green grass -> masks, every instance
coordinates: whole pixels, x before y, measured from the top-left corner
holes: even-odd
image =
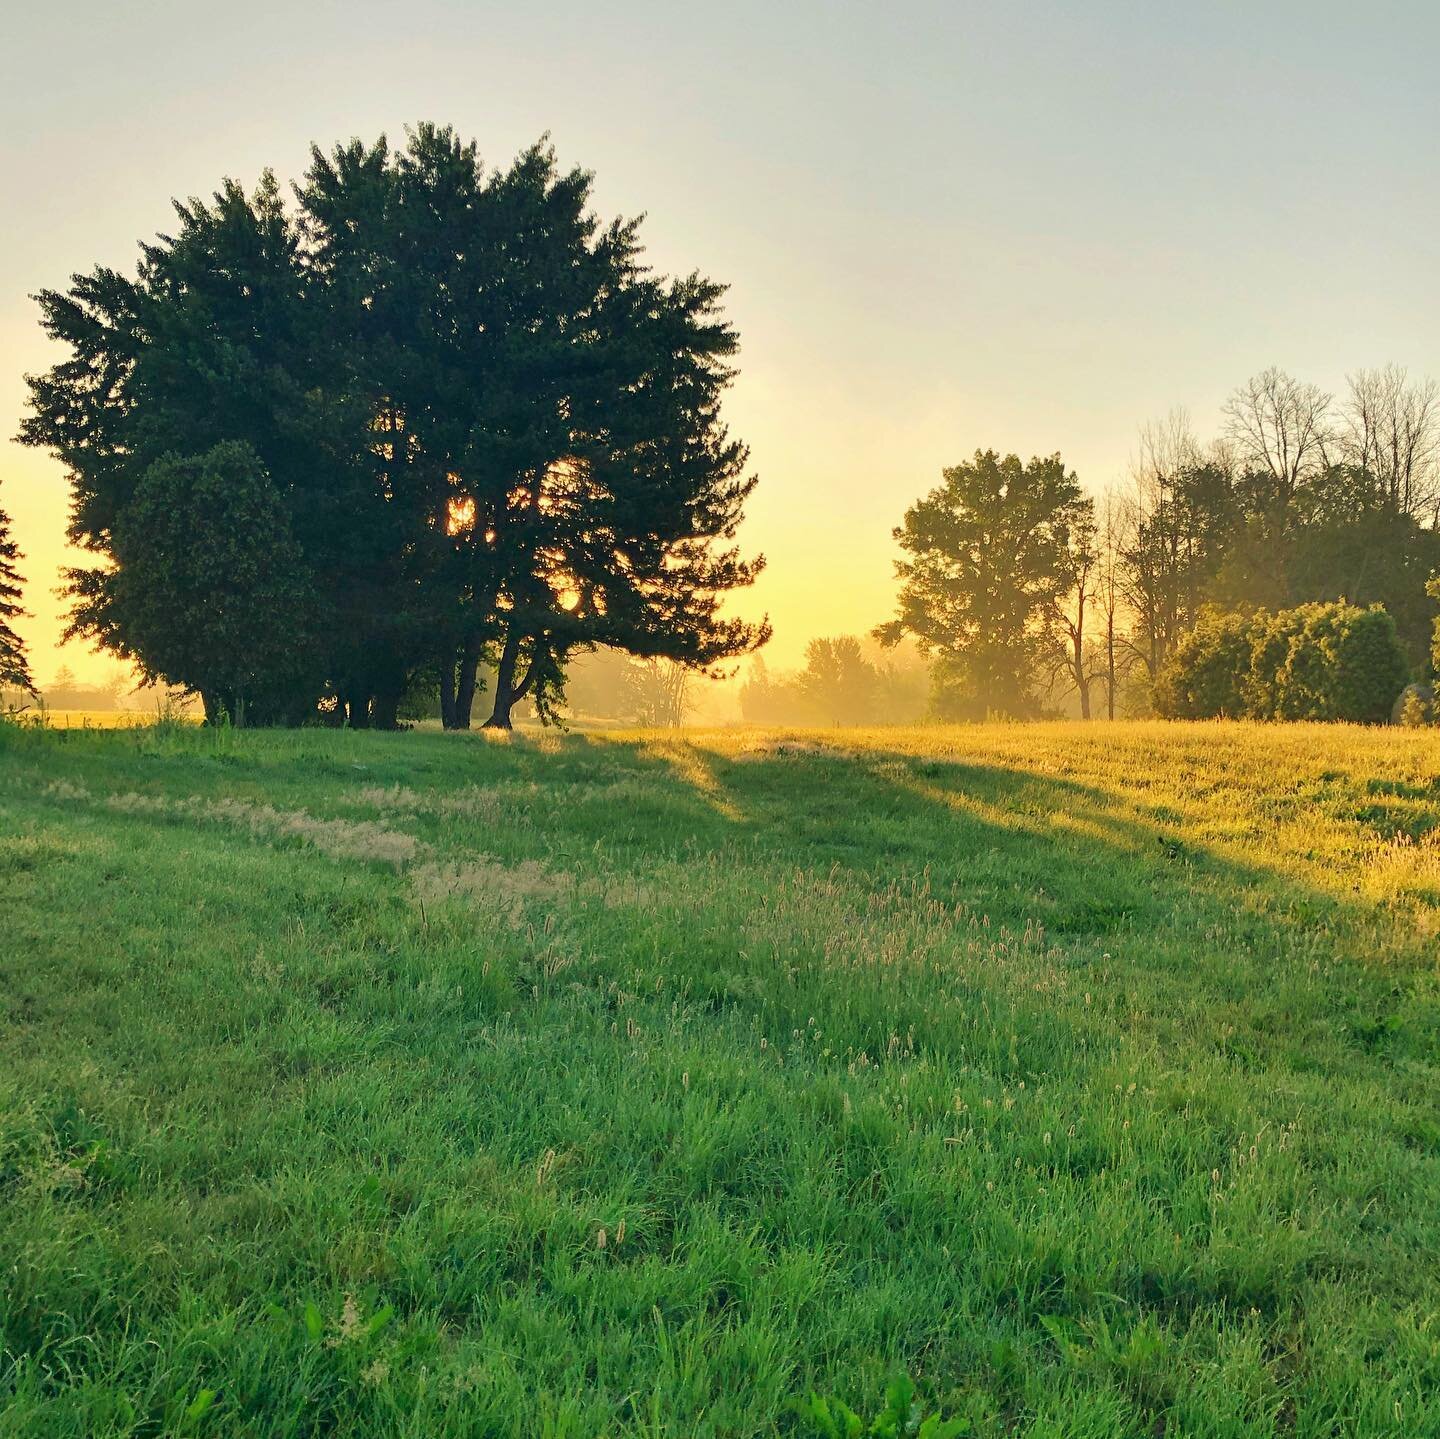
[[[896,1372],[912,1374],[933,1410],[997,1437],[1440,1434],[1440,739],[1423,733],[1304,727],[1076,725],[818,734],[516,737],[186,731],[0,733],[0,1431],[8,1439],[127,1435],[683,1436],[811,1433],[790,1403],[813,1390],[873,1414]]]

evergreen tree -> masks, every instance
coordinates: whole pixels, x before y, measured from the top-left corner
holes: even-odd
[[[402,150],[354,142],[313,158],[293,214],[269,175],[251,197],[228,181],[212,202],[178,205],[178,231],[147,247],[135,280],[102,270],[40,297],[47,327],[72,356],[32,383],[32,411],[21,438],[59,453],[75,485],[73,537],[105,561],[71,575],[79,623],[119,652],[146,659],[140,589],[120,582],[117,537],[151,467],[231,442],[247,444],[283,507],[298,558],[295,594],[304,591],[330,706],[351,724],[394,724],[401,698],[418,682],[437,685],[446,725],[468,727],[482,662],[496,668],[492,724],[509,725],[512,706],[527,696],[544,719],[561,699],[568,659],[601,645],[702,669],[763,643],[769,628],[720,617],[723,595],[754,580],[762,562],[741,557],[732,542],[754,480],[744,473],[748,455],[718,419],[737,338],[720,313],[721,287],[696,276],[670,282],[643,267],[636,220],[601,226],[590,211],[591,178],[537,145],[493,175],[450,130],[421,125]]]
[[[13,627],[13,621],[26,615],[20,604],[22,582],[17,566],[22,557],[10,532],[10,518],[0,509],[0,687],[18,689],[33,695],[36,691],[29,668],[24,646]]]
[[[315,608],[307,570],[291,532],[289,515],[278,492],[248,445],[225,441],[198,458],[169,458],[152,465],[118,519],[111,542],[116,569],[81,602],[70,631],[99,640],[114,652],[136,659],[147,679],[163,678],[199,693],[211,723],[225,715],[235,724],[297,722],[312,710],[322,682],[309,619]]]

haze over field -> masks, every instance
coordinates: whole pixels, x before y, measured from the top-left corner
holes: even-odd
[[[991,444],[1025,455],[1058,451],[1093,490],[1123,475],[1139,422],[1186,403],[1205,434],[1234,384],[1272,362],[1336,391],[1351,368],[1396,362],[1419,374],[1440,372],[1433,284],[1440,252],[1440,189],[1418,159],[1440,119],[1432,72],[1440,19],[1430,5],[1217,7],[1016,5],[625,7],[410,6],[149,6],[140,14],[79,3],[20,9],[0,23],[0,110],[12,136],[0,173],[25,218],[0,232],[0,415],[7,438],[20,422],[23,374],[55,363],[28,294],[100,261],[129,270],[138,239],[170,227],[169,196],[210,193],[223,173],[253,182],[263,166],[299,174],[307,140],[390,131],[427,116],[453,122],[499,164],[548,129],[564,161],[594,168],[601,213],[649,212],[644,234],[655,265],[729,281],[728,312],[741,335],[740,377],[725,410],[761,477],[742,535],[771,565],[738,610],[775,621],[768,662],[793,666],[815,633],[865,632],[893,610],[891,526],[945,466]],[[109,674],[111,664],[74,647],[56,654],[62,604],[53,597],[68,496],[55,460],[7,443],[0,451],[0,484],[25,560],[31,618],[21,627],[42,679],[63,662],[83,678]]]

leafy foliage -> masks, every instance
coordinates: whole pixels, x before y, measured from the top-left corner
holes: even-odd
[[[193,684],[155,644],[158,570],[112,581],[127,565],[125,524],[155,463],[210,454],[218,444],[248,444],[284,508],[307,608],[291,617],[317,638],[319,670],[331,710],[354,725],[391,725],[417,671],[437,677],[446,723],[468,725],[481,662],[494,662],[495,724],[527,695],[543,719],[561,702],[568,658],[601,644],[702,669],[764,642],[769,627],[721,615],[723,596],[752,582],[763,562],[742,557],[734,539],[753,485],[746,448],[727,433],[718,411],[739,340],[721,312],[722,287],[698,275],[666,280],[644,266],[637,220],[601,224],[590,211],[591,178],[537,145],[494,173],[450,130],[422,124],[402,149],[356,141],[313,156],[293,210],[268,173],[251,196],[229,181],[210,203],[177,204],[178,231],[147,246],[134,280],[103,269],[40,297],[46,328],[70,356],[34,380],[22,440],[54,450],[69,470],[74,490],[72,537],[102,560],[72,577],[81,627],[162,677]],[[304,712],[314,697],[298,678],[276,712]]]
[[[1386,723],[1410,672],[1391,617],[1384,610],[1336,603],[1308,605],[1273,613],[1261,611],[1246,615],[1206,612],[1194,631],[1176,646],[1160,675],[1154,693],[1158,713],[1173,718],[1249,717],[1259,719]]]
[[[1093,519],[1093,506],[1058,455],[1021,462],[1016,455],[1001,457],[993,451],[977,451],[972,461],[943,470],[943,483],[909,509],[893,536],[908,557],[895,565],[901,585],[896,618],[875,631],[887,645],[912,634],[926,653],[936,656],[940,713],[946,718],[982,718],[989,712],[1020,718],[1036,711],[1032,680],[1050,646],[1048,629],[1055,606],[1070,585],[1072,536]]]
[[[817,1439],[958,1439],[973,1432],[969,1421],[964,1419],[944,1419],[937,1415],[924,1416],[921,1400],[912,1381],[902,1374],[887,1385],[884,1407],[868,1423],[841,1400],[812,1394],[794,1406],[802,1418],[808,1421]]]
[[[318,696],[321,683],[312,625],[314,597],[284,502],[251,448],[242,442],[222,442],[198,458],[164,458],[146,469],[129,504],[118,515],[112,533],[113,571],[81,571],[74,579],[80,602],[70,630],[98,640],[116,653],[135,658],[148,678],[162,678],[200,693],[212,721],[224,714],[236,722],[268,723],[301,717]]]
[[[1180,638],[1158,676],[1153,691],[1153,701],[1158,712],[1166,717],[1185,719],[1224,717],[1241,718],[1249,711],[1247,684],[1250,671],[1254,624],[1252,617],[1211,608],[1201,611],[1194,628]]]

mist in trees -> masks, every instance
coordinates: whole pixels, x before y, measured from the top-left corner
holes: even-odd
[[[721,311],[722,287],[698,275],[668,280],[645,267],[637,220],[599,221],[590,210],[591,175],[562,168],[543,144],[493,172],[451,130],[421,125],[400,149],[354,141],[313,157],[291,203],[268,173],[251,194],[228,180],[212,200],[177,203],[175,232],[145,246],[134,278],[103,267],[39,298],[46,328],[68,357],[30,382],[31,410],[20,437],[61,457],[73,486],[71,538],[96,558],[71,572],[72,632],[136,663],[146,677],[182,684],[205,696],[207,712],[277,723],[319,713],[355,726],[391,726],[416,686],[433,688],[446,726],[468,728],[483,675],[492,675],[490,724],[508,728],[517,703],[554,717],[574,658],[602,646],[702,671],[762,644],[769,629],[722,614],[724,596],[753,582],[763,561],[743,556],[734,541],[755,477],[719,414],[739,341]]]
[[[912,644],[886,650],[869,637],[843,636],[813,638],[807,645],[804,665],[793,671],[772,671],[761,656],[754,659],[737,695],[742,718],[748,723],[778,725],[869,725],[914,723],[927,716],[931,689],[928,664]]]

